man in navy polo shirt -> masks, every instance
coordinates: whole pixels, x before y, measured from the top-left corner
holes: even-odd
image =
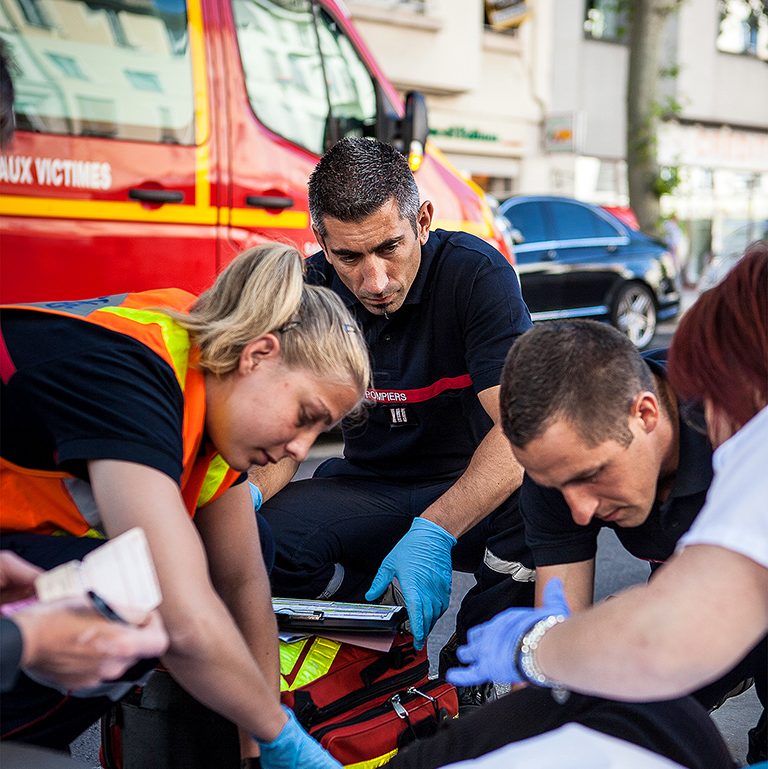
[[[540,605],[546,584],[554,577],[561,579],[572,612],[592,604],[598,532],[603,528],[611,528],[629,553],[650,563],[651,572],[673,555],[677,545],[702,508],[713,476],[711,446],[707,438],[703,410],[679,403],[666,378],[666,349],[640,355],[626,337],[606,324],[580,320],[543,324],[527,334],[509,355],[502,377],[501,408],[504,431],[526,472],[520,495],[520,505],[537,572],[536,597]],[[759,698],[766,705],[766,639],[762,640],[739,666],[694,694],[705,707],[714,708],[744,679],[754,677]],[[751,737],[752,746],[765,745],[765,714]]]
[[[337,291],[357,318],[372,354],[374,378],[368,397],[372,405],[363,419],[343,424],[344,458],[325,461],[312,479],[289,484],[261,508],[274,531],[277,553],[272,578],[274,595],[376,601],[395,579],[399,582],[418,649],[449,602],[452,568],[475,572],[479,584],[466,596],[457,621],[457,634],[510,605],[530,605],[533,597],[533,574],[517,506],[517,490],[523,476],[499,425],[498,390],[505,355],[516,338],[532,326],[514,270],[498,251],[479,238],[461,232],[430,231],[434,206],[421,201],[406,158],[388,145],[366,139],[344,139],[325,154],[309,180],[309,199],[314,231],[323,251],[308,259],[308,279]],[[263,472],[255,480],[269,490],[275,485]]]

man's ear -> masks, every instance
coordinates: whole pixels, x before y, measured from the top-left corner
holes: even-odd
[[[633,401],[630,414],[631,418],[636,418],[640,420],[643,429],[647,434],[654,431],[659,422],[661,411],[659,401],[655,394],[649,391],[645,391],[638,394]]]
[[[256,369],[260,363],[268,359],[279,357],[281,352],[280,347],[280,339],[274,334],[268,333],[254,339],[246,344],[243,348],[240,354],[238,368],[239,373],[245,375],[250,373]]]
[[[434,211],[433,204],[428,199],[421,204],[417,217],[417,235],[420,245],[425,245],[429,237],[429,233]]]
[[[325,256],[326,260],[330,263],[327,246],[323,237],[316,226],[312,223],[312,231]]]

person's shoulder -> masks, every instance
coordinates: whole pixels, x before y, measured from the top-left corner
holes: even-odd
[[[493,246],[482,239],[469,233],[458,231],[448,231],[439,229],[431,232],[427,246],[431,248],[436,256],[447,263],[463,267],[475,268],[479,265],[510,265],[503,255]]]
[[[307,258],[305,262],[305,278],[306,282],[313,285],[326,286],[330,286],[332,280],[335,273],[332,267],[326,259],[323,251],[319,251]]]
[[[655,348],[641,352],[641,356],[654,373],[658,373],[665,376],[668,364],[668,348]]]

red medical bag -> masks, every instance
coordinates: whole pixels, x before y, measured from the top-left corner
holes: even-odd
[[[284,675],[282,702],[292,708],[305,729],[342,764],[368,769],[382,765],[400,749],[414,740],[434,733],[440,722],[457,716],[458,706],[455,687],[439,679],[429,680],[426,649],[414,651],[412,635],[398,634],[390,651],[383,653],[318,637],[306,639],[295,658],[293,666],[287,671],[286,645],[281,645],[281,669]]]
[[[440,722],[458,715],[456,688],[439,679],[429,680],[426,650],[414,651],[412,636],[399,634],[388,653],[312,636],[292,644],[281,643],[282,702],[293,709],[304,728],[343,764],[368,769],[380,766],[411,741],[432,734]],[[189,696],[163,668],[156,670],[144,687],[136,687],[102,719],[102,767],[112,769],[239,769],[239,746],[236,727]]]

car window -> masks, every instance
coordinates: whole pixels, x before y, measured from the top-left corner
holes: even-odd
[[[550,210],[556,240],[607,238],[614,238],[621,235],[613,226],[586,206],[566,201],[551,201]]]
[[[5,12],[0,32],[14,62],[15,108],[18,129],[59,134],[194,145],[194,110],[192,72],[188,42],[185,0],[137,3],[124,0],[9,0],[1,5]]]
[[[513,228],[517,229],[523,236],[523,243],[532,243],[544,241],[552,238],[548,236],[544,215],[545,203],[541,202],[524,202],[509,207],[503,211],[504,216],[509,220]]]
[[[310,1],[306,0],[233,0],[233,9],[248,95],[254,113],[266,127],[293,142],[317,154],[324,152],[329,102],[334,116],[339,122],[342,136],[373,135],[376,121],[376,95],[371,75],[348,39],[330,15],[323,9],[318,9],[318,27],[316,33]]]

